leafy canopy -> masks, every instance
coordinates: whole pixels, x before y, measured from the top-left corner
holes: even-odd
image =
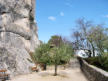
[[[41,44],[35,51],[34,55],[33,55],[36,62],[40,63],[49,64],[51,63],[50,60],[51,59],[49,55],[50,48],[49,44]]]

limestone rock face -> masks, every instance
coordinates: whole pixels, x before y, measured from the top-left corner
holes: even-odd
[[[0,69],[7,69],[9,73],[13,76],[21,74],[30,73],[30,67],[33,65],[27,60],[31,58],[30,57],[29,52],[33,52],[35,48],[39,45],[39,42],[37,32],[37,27],[35,21],[34,23],[35,4],[35,0],[0,0]]]

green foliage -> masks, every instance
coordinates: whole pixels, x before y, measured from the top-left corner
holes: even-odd
[[[67,62],[71,61],[70,60],[73,56],[73,50],[72,46],[65,44],[61,47],[62,59],[61,60],[67,63]]]
[[[103,42],[104,49],[106,49],[108,53],[108,36],[107,39],[104,41]]]
[[[70,58],[73,57],[73,51],[72,47],[66,44],[62,44],[59,48],[57,47],[50,48],[50,45],[48,44],[41,44],[35,51],[35,52],[33,56],[34,60],[39,63],[50,64],[48,65],[53,64],[55,63],[59,65],[60,64],[66,63],[70,61],[68,60],[72,59]]]
[[[108,53],[104,53],[106,54],[102,54],[101,56],[88,58],[85,59],[87,62],[93,65],[95,65],[95,66],[107,71],[108,71]]]
[[[99,54],[99,56],[98,57],[94,57],[86,59],[89,63],[103,69],[104,70],[108,71],[108,33],[106,31],[105,33],[105,28],[104,28],[100,25],[96,25],[98,26],[91,27],[89,30],[87,37],[88,37],[87,42],[88,40],[91,45],[93,50],[93,51],[97,50]],[[106,50],[107,52],[105,52]]]
[[[92,53],[94,57],[96,56],[95,51],[99,51],[98,52],[100,55],[104,53],[105,50],[106,52],[106,49],[108,53],[108,29],[108,28],[104,27],[104,25],[102,24],[95,25],[89,21],[87,21],[83,18],[81,19],[79,19],[77,23],[77,26],[79,27],[76,27],[81,29],[78,29],[74,32],[73,33],[74,39],[75,37],[73,44],[75,44],[75,47],[73,48],[77,49],[81,49],[79,48],[83,49],[87,49],[91,51],[90,53],[86,54],[90,57],[91,57],[91,53]]]
[[[67,44],[63,44],[58,47],[55,47],[51,49],[51,54],[52,64],[55,65],[55,74],[54,74],[56,77],[57,73],[57,66],[59,65],[64,64],[68,62],[69,62],[73,55],[73,53],[72,49],[73,51],[72,47]]]
[[[65,63],[69,62],[70,60],[73,56],[73,51],[72,47],[66,44],[64,44],[59,47],[60,48],[55,47],[51,49],[51,53],[52,63],[55,64],[59,65]]]
[[[63,42],[62,38],[60,37],[62,36],[55,35],[53,36],[52,36],[50,40],[47,42],[51,45],[55,45],[53,46],[59,47]]]
[[[51,59],[49,55],[50,48],[49,44],[41,44],[35,51],[34,55],[33,56],[35,61],[39,63],[48,64],[52,63],[50,61],[50,59]]]
[[[99,54],[102,54],[107,47],[107,45],[106,47],[107,41],[108,39],[103,27],[99,26],[93,26],[95,27],[91,27],[88,32],[87,35],[87,40],[91,47],[91,50],[93,54],[94,57],[95,55],[95,50],[97,50]],[[106,44],[105,45],[105,43],[106,43]]]
[[[51,36],[53,37],[49,40],[48,44],[41,44],[36,50],[33,56],[34,60],[38,63],[41,63],[47,65],[55,65],[55,75],[57,75],[57,66],[60,65],[67,63],[68,63],[73,56],[73,51],[72,46],[64,42],[64,44],[62,38],[59,36]],[[55,46],[52,46],[53,45]]]

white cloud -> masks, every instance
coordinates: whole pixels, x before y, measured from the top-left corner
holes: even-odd
[[[106,18],[108,18],[108,15],[105,15]]]
[[[60,16],[64,16],[64,12],[60,12]]]
[[[65,6],[72,7],[72,4],[68,2],[64,4],[67,5]]]
[[[72,0],[65,0],[65,5],[69,7],[70,7],[74,6],[72,4]]]
[[[57,18],[53,16],[49,16],[48,19],[52,21],[55,21],[56,19]]]

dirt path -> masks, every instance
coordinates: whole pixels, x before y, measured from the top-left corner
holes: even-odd
[[[18,76],[16,77],[12,80],[10,81],[88,81],[85,77],[80,70],[80,69],[78,66],[70,69],[63,70],[59,70],[61,69],[59,67],[58,74],[60,75],[56,76],[53,76],[53,74],[54,70],[49,70],[36,73],[34,73],[26,75]],[[72,63],[74,63],[73,60]]]

